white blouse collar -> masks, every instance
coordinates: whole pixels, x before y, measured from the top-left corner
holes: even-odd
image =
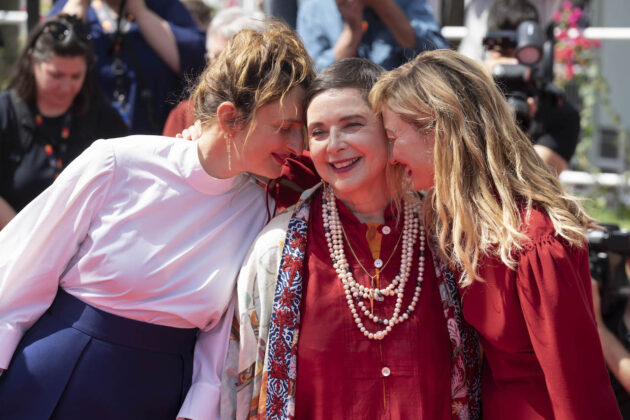
[[[222,179],[218,179],[211,176],[204,170],[201,164],[198,153],[197,143],[191,141],[184,155],[183,164],[181,169],[182,173],[188,184],[201,193],[208,195],[221,195],[241,185],[248,179],[243,173],[230,178]]]

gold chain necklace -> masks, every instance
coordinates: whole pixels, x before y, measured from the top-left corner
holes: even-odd
[[[348,237],[342,223],[340,219],[340,226],[345,240],[353,256],[359,265],[366,274],[371,280],[378,279],[380,272],[384,271],[384,270],[395,254],[399,244],[402,237],[402,229],[398,239],[394,247],[392,252],[386,262],[379,268],[377,267],[374,275],[371,275],[368,271],[362,264],[356,254],[352,247]]]

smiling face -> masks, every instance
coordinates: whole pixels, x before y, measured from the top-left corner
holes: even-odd
[[[303,109],[304,89],[295,86],[284,98],[281,105],[279,100],[274,101],[259,108],[256,112],[255,120],[241,130],[242,142],[240,158],[245,171],[268,178],[276,178],[280,176],[283,163],[290,155],[300,155],[304,147],[303,128]],[[254,128],[248,136],[250,124],[254,124]]]
[[[401,163],[405,168],[405,174],[413,189],[416,190],[425,190],[431,188],[434,183],[434,156],[435,130],[431,128],[419,129],[415,126],[401,119],[399,115],[393,111],[386,105],[383,110],[383,122],[387,135],[389,141],[392,146],[392,163]]]
[[[331,185],[337,197],[343,201],[356,202],[368,199],[376,195],[381,196],[388,190],[385,170],[388,160],[387,142],[382,123],[363,98],[360,90],[351,88],[325,90],[314,97],[307,110],[307,130],[311,156],[317,171],[323,180]]]
[[[82,86],[84,81],[87,69],[85,58],[81,56],[64,57],[62,56],[52,55],[49,60],[38,62],[32,64],[32,69],[36,85],[36,95],[38,107],[43,114],[47,116],[54,116],[59,115],[65,112],[69,109]]]

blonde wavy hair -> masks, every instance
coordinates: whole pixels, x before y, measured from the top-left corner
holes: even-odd
[[[480,64],[450,49],[423,52],[413,60],[381,77],[370,94],[370,100],[377,113],[388,107],[405,121],[421,129],[427,129],[427,116],[432,119],[435,136],[434,160],[435,164],[435,184],[425,199],[425,226],[437,237],[440,255],[449,267],[462,273],[461,286],[471,285],[473,281],[484,281],[477,275],[481,257],[497,257],[511,269],[516,269],[517,257],[527,240],[521,221],[521,212],[526,209],[526,221],[534,205],[547,213],[552,222],[557,236],[563,238],[569,246],[585,246],[585,229],[594,226],[594,221],[585,212],[578,201],[565,193],[560,183],[537,154],[528,138],[516,125],[513,112],[489,75]]]
[[[255,120],[256,111],[261,107],[276,100],[282,101],[286,94],[295,87],[307,88],[314,77],[312,61],[297,34],[283,23],[276,21],[265,21],[265,31],[259,32],[248,29],[242,30],[230,39],[222,53],[205,69],[193,91],[192,96],[196,118],[201,121],[202,126],[208,126],[215,122],[218,105],[224,102],[232,102],[239,111],[239,120],[233,122],[246,124]],[[253,131],[255,125],[251,123],[248,134]]]

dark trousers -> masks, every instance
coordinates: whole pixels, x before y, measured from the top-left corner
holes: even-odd
[[[6,372],[0,378],[0,420],[87,419],[174,419],[191,384],[193,353],[197,330],[173,328],[131,320],[108,313],[93,307],[59,289],[57,296],[49,309],[27,332],[21,341]]]

